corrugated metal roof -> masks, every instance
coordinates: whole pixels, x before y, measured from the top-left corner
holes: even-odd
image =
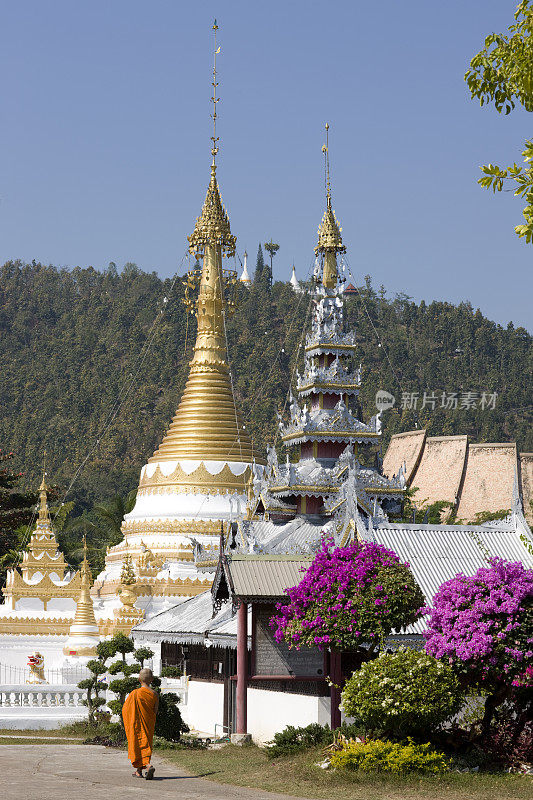
[[[521,561],[527,568],[533,568],[533,558],[520,539],[520,533],[515,530],[492,530],[485,528],[469,526],[386,525],[374,527],[374,535],[377,542],[394,551],[401,560],[409,563],[414,576],[425,596],[426,602],[430,605],[440,586],[458,574],[473,575],[480,567],[487,566],[487,557],[498,556],[509,561]],[[422,633],[427,627],[426,620],[422,619],[405,631],[409,633]]]
[[[213,605],[211,591],[206,591],[194,597],[184,601],[140,623],[132,629],[132,635],[139,640],[151,640],[203,644],[207,635],[216,645],[236,647],[237,619],[232,610],[231,604],[225,604],[219,612],[213,618]],[[251,632],[251,607],[249,613],[249,628]]]
[[[487,564],[487,557],[498,556],[509,561],[520,561],[528,568],[533,568],[533,556],[521,539],[521,534],[531,541],[531,534],[526,524],[517,518],[514,525],[501,522],[501,527],[399,524],[385,523],[368,531],[368,536],[396,553],[401,561],[408,562],[429,606],[441,585],[460,573],[471,575]],[[228,646],[235,646],[236,632],[236,620],[228,604],[212,619],[212,594],[205,592],[139,624],[134,630],[147,638],[154,633],[170,640],[202,642],[206,630],[212,639]],[[302,555],[269,554],[235,555],[229,558],[225,567],[229,572],[235,595],[250,599],[265,597],[283,597],[286,589],[299,583],[311,559]],[[406,634],[421,634],[427,626],[424,619],[405,630]],[[321,529],[318,525],[313,527],[319,541]],[[282,530],[287,531],[287,525],[281,525]]]
[[[165,632],[163,631],[179,631],[184,633],[205,631],[208,625],[212,621],[213,609],[212,600],[210,591],[206,591],[192,598],[185,600],[170,608],[151,617],[135,626],[135,632],[152,631]]]
[[[297,585],[302,579],[303,575],[310,565],[310,559],[306,559],[301,556],[255,556],[248,556],[235,557],[228,561],[228,568],[232,582],[235,596],[249,599],[264,597],[272,598],[283,597],[287,588]]]

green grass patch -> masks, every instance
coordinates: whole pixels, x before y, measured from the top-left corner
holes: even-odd
[[[77,731],[71,732],[63,728],[50,730],[46,729],[0,729],[0,737],[4,738],[9,737],[17,738],[18,737],[31,738],[48,739],[55,740],[66,739],[83,740],[84,736]]]
[[[472,773],[449,773],[438,776],[389,776],[319,769],[315,764],[323,759],[322,749],[318,748],[273,760],[268,758],[264,750],[254,745],[243,747],[229,745],[217,750],[158,750],[158,754],[193,776],[220,783],[256,788],[293,796],[321,800],[390,800],[474,800],[493,798],[499,800],[531,800],[533,781],[528,777],[504,774]]]

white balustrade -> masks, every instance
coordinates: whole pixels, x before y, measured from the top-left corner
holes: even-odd
[[[82,709],[85,693],[78,689],[76,685],[30,685],[26,684],[15,686],[0,686],[0,708],[28,707],[33,708],[56,708],[65,707]]]

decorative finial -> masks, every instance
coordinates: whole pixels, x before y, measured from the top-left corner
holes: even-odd
[[[213,111],[212,115],[213,121],[213,126],[212,147],[211,152],[213,157],[212,166],[213,174],[216,170],[216,156],[218,152],[218,144],[219,138],[216,134],[217,104],[219,102],[219,98],[217,98],[217,86],[218,88],[216,65],[216,59],[217,55],[220,51],[220,46],[217,48],[217,34],[218,26],[215,18],[213,26],[214,36],[214,53],[213,76],[212,87],[213,85],[213,94],[212,98],[213,106]]]
[[[85,533],[83,536],[83,560],[80,568],[81,584],[81,589],[84,599],[87,600],[92,581],[91,580],[92,577],[90,567],[88,560],[88,551]]]
[[[327,202],[328,206],[331,206],[331,196],[330,175],[329,152],[329,123],[325,123],[326,137],[326,142],[321,149],[324,154],[325,180],[325,189]]]
[[[329,160],[329,122],[325,124],[326,135],[326,143],[321,147],[324,154],[326,209],[322,222],[318,230],[318,244],[315,250],[315,254],[324,253],[324,254],[331,253],[333,254],[345,252],[346,248],[342,243],[341,228],[336,220],[331,201],[330,169]],[[336,283],[338,276],[336,266],[330,261],[323,277],[323,282],[325,286],[330,288]]]
[[[223,256],[230,257],[235,256],[235,249],[236,237],[231,232],[228,216],[222,204],[216,177],[216,156],[219,150],[218,145],[219,138],[216,134],[217,106],[219,99],[217,95],[217,86],[216,58],[221,48],[217,46],[216,33],[218,26],[215,19],[213,26],[214,40],[213,93],[213,111],[212,115],[213,123],[211,177],[201,214],[197,219],[193,233],[187,237],[189,242],[189,252],[198,259],[204,256],[207,245],[221,246]]]
[[[50,520],[47,502],[47,488],[45,477],[46,479],[46,473],[43,468],[43,476],[41,484],[39,488],[40,503],[39,504],[39,520],[49,522]]]

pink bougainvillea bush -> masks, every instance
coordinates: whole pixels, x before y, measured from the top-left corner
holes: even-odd
[[[335,547],[333,539],[324,539],[313,561],[298,585],[287,590],[289,604],[277,604],[277,614],[271,621],[277,641],[285,640],[291,647],[314,646],[344,650],[354,650],[365,642],[373,651],[392,630],[399,630],[418,620],[421,616],[424,597],[407,564],[401,563],[396,554],[378,544],[355,542],[346,547]]]
[[[461,574],[441,586],[433,601],[433,608],[429,610],[428,629],[426,633],[426,652],[449,663],[464,683],[480,687],[487,695],[484,723],[486,728],[490,723],[494,708],[506,698],[533,686],[533,569],[525,569],[520,562],[511,563],[495,558],[471,577]]]
[[[520,562],[511,563],[495,558],[490,561],[489,566],[479,569],[472,578],[461,574],[443,584],[434,599],[426,634],[426,651],[437,658],[447,660],[456,670],[485,685],[504,683],[523,682],[533,664],[533,570],[524,568]]]

